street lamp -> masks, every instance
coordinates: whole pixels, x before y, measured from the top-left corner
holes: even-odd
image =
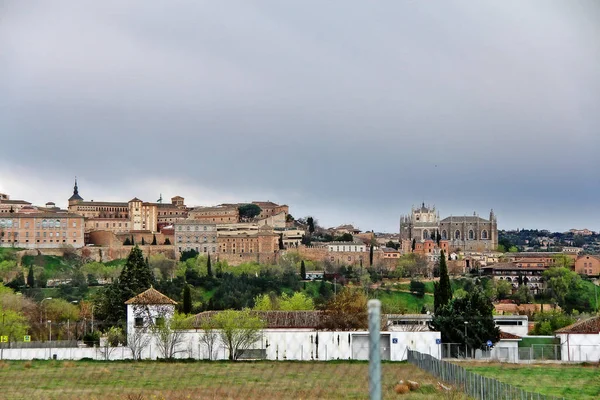
[[[468,349],[467,344],[467,327],[469,323],[468,321],[464,321],[465,335],[465,358],[467,358]]]
[[[52,325],[51,326],[52,321],[50,320],[46,321],[48,322],[49,330],[49,341],[51,341],[52,333],[51,329]]]
[[[51,297],[46,297],[48,298],[44,298],[40,303],[40,308],[44,307],[42,306],[44,301],[46,300],[50,300],[53,298]],[[42,324],[42,314],[40,311],[40,324]]]

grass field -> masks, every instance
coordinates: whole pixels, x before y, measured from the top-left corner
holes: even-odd
[[[364,362],[193,362],[186,363],[134,362],[38,361],[5,361],[0,363],[0,398],[5,399],[120,399],[128,400],[183,399],[368,399],[368,364]],[[383,368],[382,394],[384,399],[399,397],[393,390],[399,379],[417,380],[423,386],[417,391],[402,395],[402,399],[461,399],[465,397],[460,393],[443,393],[437,390],[437,380],[411,365],[404,363],[384,363]]]
[[[496,364],[461,364],[476,373],[505,382],[532,392],[566,398],[567,399],[588,400],[600,398],[600,366],[596,365],[552,365],[546,364],[530,365]]]
[[[371,295],[371,297],[379,299],[382,303],[383,312],[388,313],[413,313],[420,314],[423,305],[427,305],[433,307],[433,296],[427,294],[423,297],[419,297],[409,293],[391,290],[390,291],[378,290]]]

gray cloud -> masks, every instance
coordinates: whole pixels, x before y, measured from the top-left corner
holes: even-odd
[[[351,221],[364,229],[396,231],[398,216],[420,201],[436,203],[442,215],[487,214],[492,207],[497,211],[501,228],[534,227],[562,230],[577,226],[598,230],[600,91],[600,6],[594,1],[416,2],[303,1],[299,2],[261,1],[90,2],[66,1],[49,3],[10,1],[0,4],[0,131],[2,148],[0,190],[40,203],[50,200],[65,204],[71,190],[73,174],[80,177],[82,194],[88,199],[156,199],[159,193],[185,196],[192,205],[263,199],[289,203],[294,216],[313,214],[327,226]]]

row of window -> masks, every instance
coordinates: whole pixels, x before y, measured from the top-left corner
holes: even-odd
[[[475,240],[476,238],[475,232],[473,230],[469,230],[467,236],[468,240]],[[489,239],[487,230],[483,230],[481,233],[480,239],[485,240]],[[441,235],[441,239],[443,240],[447,240],[448,238],[448,234],[446,230],[442,230]],[[460,230],[456,230],[454,234],[454,239],[458,240],[461,239],[461,234]],[[423,239],[425,240],[430,238],[430,234],[427,230],[423,230]]]
[[[184,241],[183,237],[179,236],[178,237],[177,242],[179,243],[183,243]],[[199,237],[197,235],[195,238],[195,243],[199,243],[200,241]],[[207,242],[209,241],[207,237],[205,235],[203,238],[203,242]],[[187,243],[191,243],[192,242],[191,237],[187,237]],[[216,237],[212,237],[212,242],[216,243]],[[234,245],[235,247],[235,244]]]
[[[65,220],[62,221],[58,219],[56,220],[50,220],[44,219],[44,220],[36,222],[35,227],[38,229],[48,229],[59,228],[62,226],[63,230],[67,228],[67,221]],[[12,219],[0,219],[0,228],[19,228],[19,221],[17,220],[13,221]],[[24,224],[25,229],[30,229],[30,222],[26,221]],[[76,228],[78,223],[74,220],[72,223],[72,227]]]
[[[183,227],[184,226],[178,225],[177,228],[178,231],[180,231],[184,230]],[[195,231],[199,231],[200,229],[201,228],[197,225],[195,225]],[[192,227],[188,225],[185,230],[189,231],[193,230],[190,228]],[[206,231],[208,230],[206,224],[204,227],[203,225],[203,230]]]
[[[59,232],[42,232],[42,237],[46,238],[47,237],[60,237],[61,233]],[[0,236],[4,237],[6,233],[7,238],[11,236],[15,238],[19,237],[19,232],[0,232]],[[39,231],[35,232],[35,237],[36,237],[40,238],[41,234]],[[30,231],[29,233],[28,231],[24,233],[26,238],[30,237],[29,235]],[[62,232],[62,237],[67,237],[67,232]],[[77,232],[73,232],[73,237],[77,237]]]

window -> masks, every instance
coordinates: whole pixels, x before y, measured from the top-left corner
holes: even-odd
[[[455,239],[460,239],[460,232],[461,231],[457,230],[455,232]]]
[[[144,325],[144,318],[142,317],[136,317],[134,323],[136,328],[143,327]]]
[[[443,230],[441,236],[442,240],[447,240],[447,231],[445,230]]]
[[[77,223],[75,222],[73,222],[72,225],[73,228],[76,228],[77,227]]]
[[[488,239],[488,232],[485,230],[483,230],[481,234],[481,238],[485,240]]]
[[[469,240],[473,240],[474,238],[474,234],[473,230],[469,230],[468,236],[469,234]]]

